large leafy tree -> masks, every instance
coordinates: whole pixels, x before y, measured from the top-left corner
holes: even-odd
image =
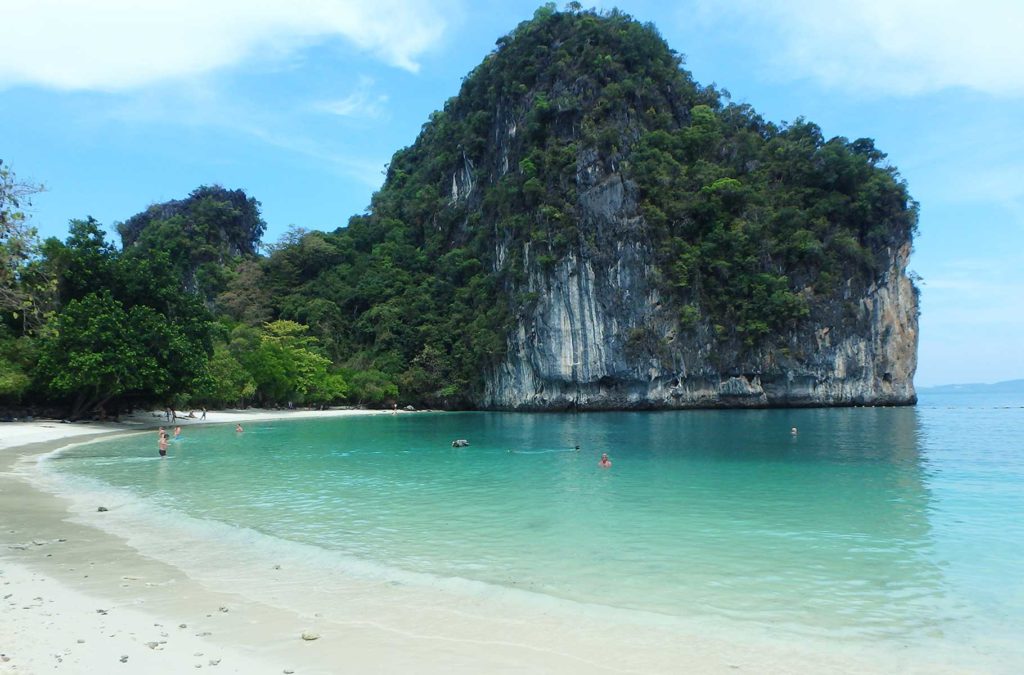
[[[69,235],[63,243],[51,238],[44,244],[44,262],[58,278],[62,308],[43,332],[36,376],[42,391],[67,403],[72,417],[80,417],[111,402],[166,401],[190,391],[207,369],[207,360],[212,350],[212,318],[197,296],[183,291],[181,278],[176,275],[165,252],[118,251],[107,242],[98,222],[90,218],[71,222]]]
[[[165,398],[187,387],[204,366],[205,355],[181,329],[151,307],[140,305],[128,308],[105,289],[68,302],[44,337],[38,371],[51,393],[69,401],[71,418],[77,418],[106,404],[114,398],[151,400]]]
[[[308,327],[292,321],[280,320],[266,324],[259,336],[258,345],[243,355],[244,364],[254,378],[259,394],[265,402],[276,403],[292,402],[329,403],[346,395],[348,387],[341,375],[330,371],[331,361],[318,352],[317,340],[308,334]]]

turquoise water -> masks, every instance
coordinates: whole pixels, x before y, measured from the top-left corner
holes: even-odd
[[[155,433],[80,446],[47,462],[62,475],[91,479],[203,521],[216,521],[391,569],[473,580],[593,604],[858,643],[939,641],[1018,661],[1016,631],[1024,617],[1024,397],[924,396],[918,408],[884,408],[576,414],[425,414],[250,423],[241,435],[230,426],[189,427],[164,460],[157,459]],[[612,469],[597,468],[600,452],[610,453]],[[472,447],[452,449],[454,438],[468,438]]]

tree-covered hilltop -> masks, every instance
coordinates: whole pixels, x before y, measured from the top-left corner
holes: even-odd
[[[123,249],[107,244],[94,220],[75,221],[67,241],[34,242],[22,231],[16,255],[6,255],[3,298],[18,298],[18,306],[5,305],[0,337],[0,399],[73,403],[80,413],[102,401],[156,401],[201,404],[310,402],[407,403],[466,408],[480,403],[487,372],[524,356],[507,353],[514,333],[520,350],[551,317],[536,311],[556,289],[551,275],[593,276],[595,270],[644,276],[645,297],[588,299],[591,305],[651,303],[647,313],[618,317],[608,350],[622,353],[617,373],[600,377],[599,387],[699,357],[724,363],[719,373],[755,373],[808,359],[806,333],[844,326],[847,333],[867,330],[869,318],[859,300],[888,281],[895,251],[910,247],[917,209],[897,173],[868,139],[825,138],[813,122],[774,124],[716,89],[696,84],[655,28],[616,11],[601,13],[571,4],[562,12],[547,4],[505,37],[464,80],[459,92],[428,118],[414,144],[396,152],[369,209],[332,233],[294,229],[262,257],[258,252],[264,225],[257,200],[242,192],[201,186],[185,199],[155,205],[117,225]]]

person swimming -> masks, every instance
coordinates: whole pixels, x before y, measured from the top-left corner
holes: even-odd
[[[235,431],[238,432],[243,432],[243,429],[241,424],[239,422],[237,425],[236,423],[236,427]]]
[[[612,463],[608,457],[607,453],[603,453],[599,462],[599,467],[604,468],[610,468],[612,465]]]
[[[795,426],[791,428],[791,435],[795,435],[794,436],[798,434],[798,430]]]

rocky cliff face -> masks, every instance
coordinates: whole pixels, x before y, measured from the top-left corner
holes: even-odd
[[[913,385],[918,337],[918,292],[907,275],[910,241],[880,253],[887,261],[883,272],[864,289],[850,281],[834,299],[817,307],[811,318],[772,347],[751,351],[720,344],[708,324],[681,332],[672,300],[660,296],[655,280],[658,272],[646,224],[638,206],[638,187],[618,171],[608,172],[595,153],[582,155],[577,172],[578,216],[582,227],[596,236],[549,268],[537,263],[529,242],[521,244],[524,263],[529,272],[523,289],[538,300],[520,313],[509,335],[507,356],[487,374],[479,407],[497,409],[548,410],[656,409],[661,408],[883,405],[905,405],[917,402]],[[453,199],[471,190],[465,171],[453,177]],[[498,265],[509,256],[503,241],[493,255]],[[511,137],[498,144],[506,149],[514,141]]]

